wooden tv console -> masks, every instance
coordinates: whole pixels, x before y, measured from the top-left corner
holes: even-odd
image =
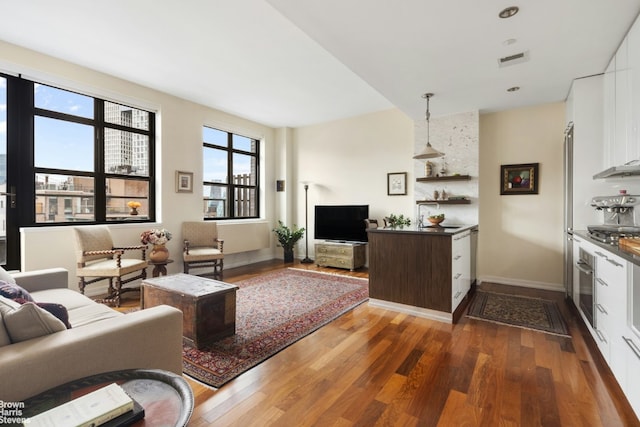
[[[316,264],[319,266],[324,266],[348,269],[352,271],[365,265],[366,261],[366,243],[351,243],[331,242],[315,243],[315,250]]]

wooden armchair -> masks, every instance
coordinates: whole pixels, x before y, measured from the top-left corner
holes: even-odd
[[[138,290],[139,287],[123,288],[123,285],[138,279],[145,279],[147,266],[146,255],[146,245],[123,247],[114,247],[111,234],[107,226],[97,225],[99,226],[89,226],[75,227],[77,267],[76,274],[79,279],[79,291],[84,294],[86,286],[103,280],[109,280],[107,296],[96,300],[120,307],[121,295],[126,292]],[[124,252],[133,250],[141,251],[141,258],[123,258]],[[129,274],[140,272],[133,277]]]
[[[213,267],[213,271],[199,274],[202,276],[212,276],[217,279],[222,280],[224,259],[223,248],[224,241],[218,238],[217,227],[216,222],[208,221],[198,221],[196,222],[184,222],[182,228],[184,243],[183,251],[184,273],[189,274],[190,268],[194,268]]]

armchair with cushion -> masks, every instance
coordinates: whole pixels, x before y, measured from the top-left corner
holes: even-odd
[[[145,279],[147,264],[145,253],[147,246],[143,245],[124,247],[115,247],[109,230],[107,226],[89,226],[75,227],[77,268],[76,273],[79,279],[79,290],[83,295],[87,285],[107,279],[109,283],[107,296],[99,301],[120,306],[121,296],[125,292],[137,290],[140,288],[123,288],[123,285],[138,279]],[[123,257],[126,251],[140,251],[140,258],[135,259]],[[140,272],[133,277],[129,274]]]
[[[201,273],[202,276],[212,276],[217,279],[222,279],[223,264],[224,260],[223,247],[224,241],[218,238],[217,225],[215,222],[207,221],[200,221],[196,222],[183,222],[182,231],[184,242],[183,254],[184,268],[184,273],[188,275],[191,268],[213,267],[213,271],[206,273]]]

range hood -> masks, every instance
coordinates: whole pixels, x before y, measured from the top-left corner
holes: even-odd
[[[634,160],[620,166],[615,166],[607,169],[594,175],[592,179],[601,179],[613,177],[636,176],[640,176],[640,160]]]

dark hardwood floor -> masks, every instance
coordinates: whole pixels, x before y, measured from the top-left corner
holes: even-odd
[[[554,299],[558,301],[572,336],[568,338],[461,317],[457,324],[451,325],[369,306],[364,304],[294,344],[217,390],[209,388],[189,379],[196,398],[196,407],[189,426],[555,426],[636,426],[640,424],[573,308],[565,301],[562,293],[519,288],[494,284],[482,284],[481,288]],[[224,281],[233,282],[288,266],[278,260],[224,271]],[[296,263],[294,267],[367,277],[367,270],[355,272]]]

